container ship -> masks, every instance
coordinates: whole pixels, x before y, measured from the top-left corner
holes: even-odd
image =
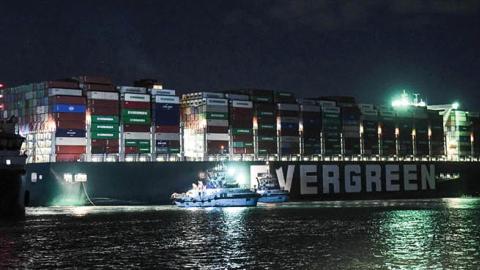
[[[28,157],[24,179],[26,203],[33,206],[48,205],[107,204],[167,204],[172,193],[186,191],[197,178],[220,162],[224,162],[240,184],[252,188],[258,187],[257,177],[268,172],[278,179],[280,187],[288,191],[291,200],[327,200],[417,198],[464,196],[475,196],[479,194],[480,118],[478,113],[461,109],[458,104],[428,105],[417,96],[403,93],[389,105],[359,104],[353,97],[339,96],[323,96],[311,98],[297,98],[293,93],[258,89],[241,89],[209,92],[205,91],[183,91],[181,96],[177,91],[165,88],[155,80],[137,80],[130,86],[115,85],[109,78],[94,76],[79,76],[66,79],[28,84],[3,89],[0,111],[3,118],[18,117],[18,132],[26,138],[21,148]]]

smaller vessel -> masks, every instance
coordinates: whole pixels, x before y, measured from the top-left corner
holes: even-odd
[[[268,172],[261,174],[256,178],[258,185],[257,193],[261,196],[258,201],[262,203],[277,203],[284,202],[288,201],[289,197],[289,192],[280,187],[277,179]]]
[[[184,193],[173,193],[171,198],[176,206],[183,207],[229,207],[256,206],[260,196],[255,192],[247,188],[240,187],[233,177],[228,175],[225,164],[218,164],[213,170],[206,171],[205,176],[205,180],[199,180],[197,184],[192,184],[192,189],[191,189]]]

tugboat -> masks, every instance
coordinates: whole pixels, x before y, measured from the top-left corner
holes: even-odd
[[[289,192],[280,187],[277,179],[268,172],[267,173],[263,173],[259,175],[256,179],[258,183],[257,193],[261,196],[258,201],[262,203],[276,203],[287,202],[289,198]]]
[[[173,193],[171,198],[176,206],[183,207],[237,207],[256,206],[259,198],[259,194],[247,188],[240,187],[233,177],[228,175],[225,164],[221,163],[212,170],[205,172],[205,180],[199,180],[197,184],[192,184],[192,189],[191,189],[184,193]]]
[[[28,195],[24,199],[23,190],[21,175],[25,174],[25,169],[26,155],[20,155],[20,149],[24,139],[24,138],[15,133],[16,118],[12,116],[7,120],[4,119],[0,120],[0,202],[0,218],[22,216],[25,212],[25,201],[28,200]]]

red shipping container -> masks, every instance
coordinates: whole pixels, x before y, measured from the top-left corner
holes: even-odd
[[[237,141],[252,142],[253,140],[253,135],[250,135],[246,134],[244,135],[233,135],[232,138],[233,141]]]
[[[47,88],[62,88],[73,89],[77,89],[79,88],[79,84],[77,82],[73,82],[55,81],[47,81],[46,83],[45,81],[46,87]]]
[[[91,141],[91,145],[94,146],[105,146],[118,147],[119,145],[119,140],[117,139],[92,139]]]
[[[85,121],[85,114],[83,113],[53,113],[51,115],[54,120],[61,121]]]
[[[228,127],[216,126],[207,126],[207,133],[228,133]]]
[[[81,83],[96,84],[101,84],[110,85],[112,84],[112,80],[110,78],[101,76],[79,76],[78,79]]]
[[[252,147],[250,148],[245,148],[245,154],[254,154],[254,148]]]
[[[89,99],[87,103],[88,105],[88,107],[93,107],[97,108],[104,107],[115,108],[119,108],[119,101],[113,100],[93,100]]]
[[[86,147],[84,146],[73,146],[67,145],[69,146],[56,146],[56,153],[59,154],[74,154],[85,153],[86,151]]]
[[[133,146],[128,146],[126,147],[125,148],[125,154],[137,154],[139,151],[137,147]]]
[[[245,148],[233,148],[233,154],[244,154],[246,153]]]
[[[179,133],[180,128],[178,127],[180,126],[155,126],[155,132],[162,133]]]
[[[91,154],[104,154],[106,151],[105,152],[106,146],[93,146],[92,144],[91,149]]]
[[[109,154],[118,153],[119,151],[119,147],[117,146],[107,146],[105,149],[105,153]]]
[[[228,141],[207,141],[207,153],[210,154],[215,154],[228,153],[228,148],[229,146]]]
[[[178,140],[172,140],[168,141],[168,147],[175,148],[176,148],[180,147],[180,141]]]
[[[83,154],[57,154],[56,157],[56,161],[59,162],[74,162],[80,160],[80,159]]]
[[[102,107],[98,108],[97,107],[93,108],[89,108],[90,113],[94,115],[118,115],[119,113],[119,109],[116,107],[112,108],[106,107]]]
[[[123,131],[126,132],[150,132],[150,126],[148,125],[137,125],[125,124],[123,127]]]
[[[88,83],[90,84],[83,84],[83,88],[88,91],[99,91],[112,92],[116,92],[116,90],[115,86],[111,85],[101,84],[94,84]]]
[[[50,101],[51,105],[58,104],[78,104],[85,105],[86,103],[86,101],[85,97],[69,96],[52,96],[51,98],[50,96]]]
[[[86,127],[84,118],[83,121],[56,121],[56,128],[69,129],[85,129]]]
[[[150,109],[150,103],[148,102],[141,102],[127,101],[123,101],[122,104],[122,108],[129,109]]]

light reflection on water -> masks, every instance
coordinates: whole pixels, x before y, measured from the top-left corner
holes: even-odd
[[[192,269],[241,269],[250,268],[273,269],[380,269],[449,268],[471,269],[480,267],[480,199],[461,198],[455,199],[369,201],[290,203],[275,205],[262,205],[256,208],[212,208],[180,209],[173,206],[75,207],[28,208],[26,220],[12,223],[0,223],[0,268],[91,268],[95,267],[176,269],[180,267]]]

